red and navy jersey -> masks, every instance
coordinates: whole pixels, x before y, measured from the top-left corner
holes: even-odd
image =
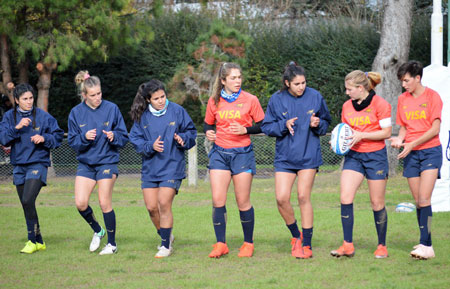
[[[323,163],[321,154],[320,141],[319,136],[326,134],[328,127],[331,122],[331,117],[325,101],[320,93],[316,90],[307,86],[303,95],[299,97],[295,97],[286,90],[277,92],[271,96],[267,109],[265,118],[261,127],[263,131],[266,135],[276,137],[276,151],[274,164],[275,168],[294,169],[298,170],[302,169],[317,168]],[[286,126],[286,121],[295,117],[299,118],[295,121],[294,128],[294,135],[290,134]],[[314,128],[310,128],[310,119],[313,114],[320,119],[319,126]]]
[[[430,88],[425,88],[425,91],[417,98],[413,97],[408,91],[399,96],[397,110],[397,118],[396,120],[397,124],[406,128],[406,135],[404,141],[408,143],[413,141],[421,136],[430,129],[434,120],[441,119],[441,114],[443,103],[438,93]],[[440,145],[439,134],[421,145],[414,147],[413,150],[421,150],[434,147]]]
[[[360,111],[355,110],[350,99],[345,102],[343,106],[341,118],[342,122],[348,124],[353,130],[361,132],[372,132],[380,130],[386,125],[386,127],[391,126],[391,105],[381,97],[375,94],[369,106]],[[377,151],[385,147],[385,140],[371,140],[363,139],[350,149],[359,152],[372,152]]]
[[[123,147],[128,141],[128,133],[123,118],[119,109],[114,103],[102,99],[101,104],[94,110],[83,102],[74,107],[69,114],[68,125],[68,143],[76,152],[78,161],[88,165],[113,164],[119,162],[119,149]],[[96,128],[96,136],[95,140],[87,140],[85,135],[87,131]],[[111,131],[115,134],[112,142],[109,141],[106,135],[102,131]]]
[[[217,106],[215,105],[213,97],[209,99],[207,106],[205,118],[205,123],[212,125],[216,125],[216,139],[215,144],[224,148],[230,148],[245,147],[251,144],[250,136],[248,134],[242,135],[236,135],[231,133],[230,128],[230,124],[236,122],[245,127],[251,127],[254,122],[261,122],[264,118],[264,112],[257,97],[249,93],[242,90],[237,99],[233,102],[229,103],[221,97]]]

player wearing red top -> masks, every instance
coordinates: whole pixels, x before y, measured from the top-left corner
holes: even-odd
[[[398,98],[397,115],[397,123],[400,127],[398,137],[391,138],[391,145],[396,148],[404,148],[398,156],[399,159],[404,158],[404,169],[403,176],[407,178],[409,186],[416,203],[418,220],[420,232],[420,244],[414,246],[411,256],[418,259],[429,259],[435,256],[431,240],[431,222],[432,218],[431,197],[435,182],[439,175],[439,171],[442,164],[442,150],[438,135],[440,130],[442,102],[438,93],[422,85],[421,81],[423,70],[422,64],[416,61],[410,61],[399,68],[397,75],[406,91]]]
[[[210,176],[213,204],[213,223],[217,242],[208,257],[217,258],[229,253],[226,241],[226,200],[229,184],[233,179],[236,200],[240,213],[240,217],[244,234],[244,243],[240,249],[238,257],[252,257],[254,249],[253,240],[254,218],[254,210],[250,201],[251,182],[256,168],[253,150],[249,134],[262,132],[260,126],[265,114],[256,96],[241,90],[242,78],[241,68],[235,63],[224,63],[220,68],[214,86],[212,95],[208,102],[205,118],[205,133],[209,141],[214,142],[213,147],[209,154],[210,161],[208,167],[210,171]]]
[[[374,254],[376,258],[386,258],[388,254],[386,246],[387,214],[385,207],[385,192],[389,169],[387,155],[384,140],[391,136],[391,107],[389,103],[374,93],[373,88],[382,81],[380,74],[375,72],[366,73],[356,70],[347,75],[345,79],[346,94],[351,98],[343,105],[342,116],[342,122],[346,123],[351,126],[353,132],[350,151],[345,157],[341,178],[340,198],[341,204],[341,218],[343,229],[344,241],[342,246],[336,250],[331,251],[331,255],[337,257],[345,256],[350,257],[354,256],[353,235],[353,199],[365,176],[368,183],[370,196],[378,238],[378,246]]]

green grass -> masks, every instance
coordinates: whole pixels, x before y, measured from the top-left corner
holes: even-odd
[[[238,210],[231,192],[227,204],[228,216],[227,239],[231,254],[219,259],[211,259],[207,257],[215,240],[211,219],[211,201],[209,184],[201,181],[197,188],[187,186],[185,181],[174,202],[175,236],[174,253],[170,258],[159,260],[153,257],[160,241],[150,221],[143,202],[138,179],[127,179],[123,174],[118,180],[114,190],[113,200],[117,218],[117,232],[118,254],[111,256],[103,256],[87,251],[93,233],[79,215],[74,205],[73,190],[73,178],[50,180],[49,185],[43,189],[37,201],[42,233],[47,244],[47,250],[30,255],[23,255],[18,253],[26,241],[26,231],[23,212],[11,183],[0,183],[0,288],[206,288],[448,288],[450,283],[450,213],[435,213],[433,217],[433,244],[437,257],[428,261],[417,261],[409,257],[412,246],[418,243],[419,233],[415,213],[394,213],[395,205],[404,201],[412,201],[406,182],[401,176],[389,179],[386,200],[389,217],[387,243],[390,257],[383,260],[375,260],[372,256],[377,244],[375,228],[367,190],[367,183],[363,184],[355,200],[355,215],[354,242],[356,249],[356,257],[336,259],[329,256],[329,251],[338,247],[342,241],[339,199],[339,173],[320,173],[316,179],[312,197],[315,214],[313,246],[314,258],[310,260],[298,260],[290,256],[290,235],[277,211],[274,195],[274,179],[253,180],[252,199],[256,216],[254,258],[240,259],[237,254],[243,240]],[[91,196],[91,204],[98,219],[103,222],[96,195]],[[291,197],[299,219],[299,214],[295,194]]]

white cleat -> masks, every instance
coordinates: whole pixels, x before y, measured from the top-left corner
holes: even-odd
[[[411,251],[410,255],[414,258],[417,259],[423,260],[427,260],[435,257],[435,254],[432,246],[426,246],[422,244],[419,244],[415,250]]]
[[[174,241],[174,236],[171,232],[170,239],[170,243],[169,247],[172,248],[172,245]],[[160,245],[158,245],[157,248],[157,250],[160,250],[162,246]]]
[[[102,251],[98,254],[101,255],[108,255],[115,254],[117,251],[117,246],[114,246],[109,243],[101,250]]]
[[[172,254],[173,248],[167,249],[166,247],[162,246],[161,246],[159,250],[155,256],[155,258],[163,258],[168,257]]]
[[[92,240],[90,244],[89,250],[92,252],[96,251],[100,246],[101,240],[106,234],[106,231],[102,228],[100,232],[96,233],[94,233]]]

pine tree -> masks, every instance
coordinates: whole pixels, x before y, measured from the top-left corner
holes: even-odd
[[[52,72],[56,70],[64,71],[76,62],[84,60],[105,60],[110,56],[117,52],[119,47],[136,45],[143,39],[150,40],[152,36],[149,26],[145,24],[147,14],[137,14],[131,5],[129,0],[95,0],[91,1],[75,0],[3,0],[0,12],[0,36],[6,37],[6,41],[2,41],[2,52],[6,51],[10,57],[14,57],[17,63],[27,63],[29,59],[37,62],[36,68],[39,74],[39,79],[37,84],[38,92],[38,107],[47,111]],[[11,78],[11,70],[9,76],[3,75],[4,87]],[[10,61],[2,58],[2,67],[7,67]],[[7,73],[3,68],[3,73]]]

